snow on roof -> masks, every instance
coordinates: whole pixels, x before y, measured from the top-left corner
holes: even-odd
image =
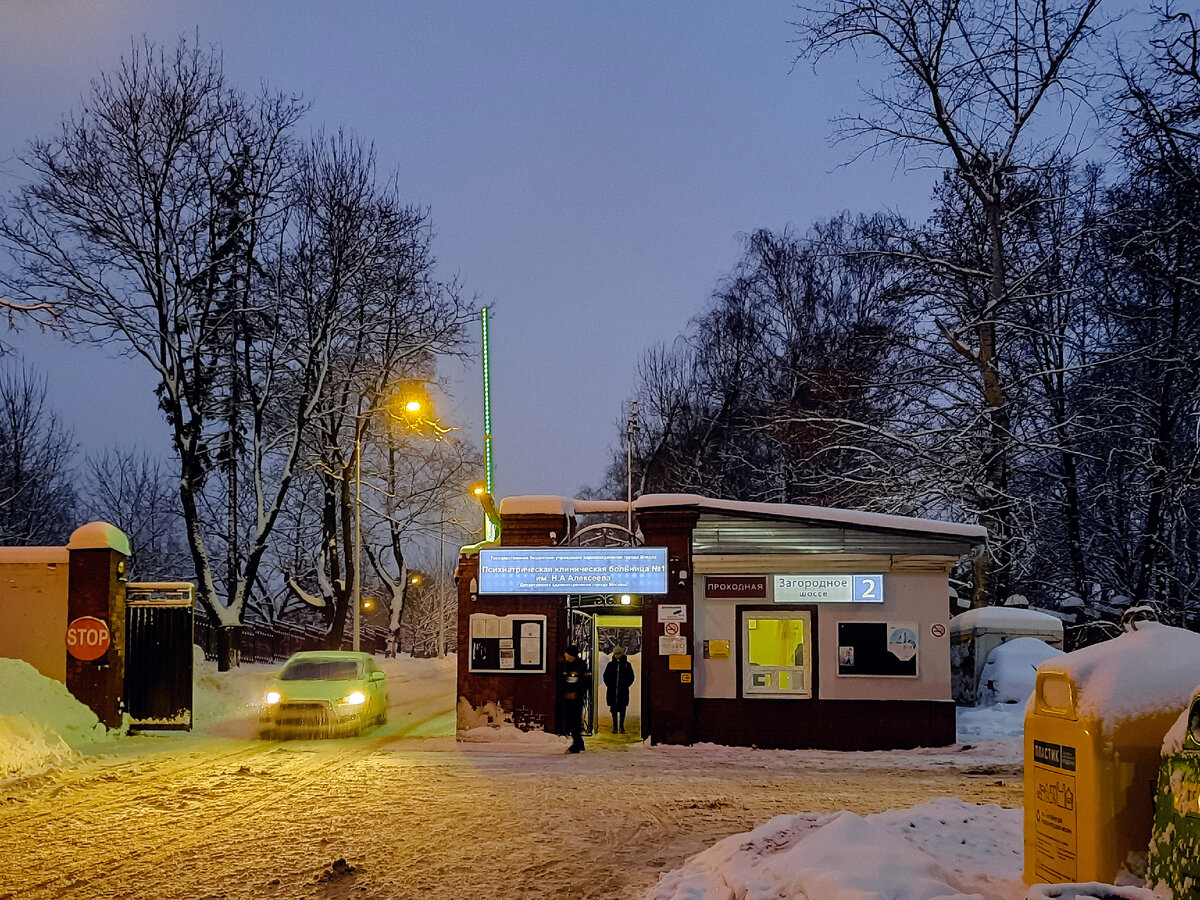
[[[1061,640],[1063,632],[1063,622],[1056,617],[1043,612],[1017,607],[988,606],[969,610],[950,619],[951,636],[956,636],[969,632],[999,631],[1012,634],[1035,635],[1052,635]]]
[[[1038,670],[1066,673],[1077,686],[1077,714],[1113,722],[1180,709],[1187,706],[1200,679],[1200,634],[1154,622],[1140,622],[1136,631],[1129,631],[1111,640],[1089,646],[1049,661]]]
[[[108,523],[99,521],[87,524],[75,530],[72,534],[67,546],[69,550],[90,549],[113,549],[127,556],[131,554],[129,541],[125,533],[115,526]]]
[[[64,547],[44,547],[21,546],[17,547],[0,547],[0,564],[66,564],[69,560],[69,551]]]
[[[632,504],[635,510],[675,507],[695,507],[712,512],[749,515],[847,526],[912,532],[964,539],[974,543],[982,542],[986,537],[986,529],[982,526],[850,510],[790,504],[756,503],[715,499],[693,494],[650,494],[635,499]],[[623,501],[581,500],[553,495],[525,495],[502,498],[500,505],[501,514],[541,514],[573,516],[579,513],[624,512],[628,507]]]
[[[500,509],[502,515],[511,514],[531,515],[536,514],[574,516],[576,501],[570,498],[554,495],[525,495],[501,498]]]
[[[967,539],[974,543],[981,543],[986,537],[986,529],[981,526],[861,511],[791,504],[756,503],[714,499],[692,494],[650,494],[635,499],[634,506],[637,510],[678,506],[695,507],[708,511],[810,521],[846,526],[905,531]]]

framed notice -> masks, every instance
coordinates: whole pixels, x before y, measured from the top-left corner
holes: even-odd
[[[915,623],[863,622],[838,622],[837,663],[839,676],[916,677],[918,673],[918,627]]]
[[[498,616],[486,614],[471,614],[470,619],[470,647],[469,672],[514,674],[546,672],[546,615],[520,615]]]

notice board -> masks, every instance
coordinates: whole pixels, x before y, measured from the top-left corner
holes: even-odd
[[[469,672],[514,674],[519,673],[544,673],[546,669],[546,615],[518,615],[498,616],[487,614],[471,614],[470,619],[470,651]]]
[[[838,622],[838,676],[916,677],[918,673],[918,627],[912,623],[866,622]]]

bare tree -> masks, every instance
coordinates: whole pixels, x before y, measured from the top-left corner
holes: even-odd
[[[1067,162],[1078,148],[1068,143],[1074,129],[1038,116],[1044,111],[1069,117],[1083,108],[1096,73],[1084,55],[1096,33],[1098,0],[1074,0],[1053,6],[1041,0],[938,3],[931,0],[833,0],[822,7],[806,9],[809,17],[800,27],[801,56],[817,60],[843,50],[866,53],[882,61],[890,76],[877,90],[867,93],[871,111],[842,120],[843,135],[864,139],[873,150],[899,149],[914,165],[947,166],[977,210],[985,255],[974,270],[955,272],[968,280],[973,303],[949,303],[935,323],[947,347],[973,369],[979,386],[979,440],[974,463],[983,497],[978,518],[997,538],[989,547],[1004,547],[1017,531],[1008,489],[1013,417],[1010,392],[998,354],[1004,310],[1019,299],[1011,274],[1012,182],[1032,166]],[[1004,594],[1006,566],[985,551],[975,565],[973,602],[980,606]],[[954,260],[926,258],[929,268],[954,269]]]
[[[17,302],[54,302],[78,340],[115,345],[147,362],[158,375],[157,395],[170,427],[180,469],[179,494],[201,601],[222,628],[221,667],[237,664],[237,630],[271,530],[291,478],[296,452],[328,364],[329,335],[318,330],[302,345],[282,343],[287,298],[271,290],[279,281],[254,275],[272,270],[268,249],[278,238],[289,201],[287,186],[293,148],[288,135],[304,109],[294,98],[265,93],[251,101],[226,84],[219,57],[181,43],[171,53],[146,42],[135,47],[115,72],[98,77],[83,108],[65,120],[58,138],[34,141],[24,159],[33,181],[18,193],[0,227],[0,238],[19,266],[3,282]],[[219,450],[228,444],[231,345],[255,365],[257,394],[247,399],[256,514],[237,571],[228,571],[220,590],[208,547],[203,494]],[[248,340],[238,326],[251,315],[261,328]],[[270,456],[276,457],[274,485],[264,483]]]
[[[177,489],[165,463],[160,459],[136,447],[111,449],[96,457],[90,457],[80,480],[79,507],[85,517],[107,521],[117,526],[129,537],[131,547],[130,580],[172,581],[190,580],[194,577]]]
[[[46,407],[46,381],[32,369],[11,361],[0,374],[0,545],[64,544],[73,526],[76,497],[71,480],[71,469],[75,449],[72,434],[64,429],[55,413]]]

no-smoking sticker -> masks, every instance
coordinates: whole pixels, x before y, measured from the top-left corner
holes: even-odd
[[[678,622],[666,622],[664,625],[664,635],[671,637],[678,636],[680,632],[680,626]]]
[[[946,628],[944,624],[940,623],[934,623],[930,629],[932,636],[939,638],[944,636],[946,632]]]

